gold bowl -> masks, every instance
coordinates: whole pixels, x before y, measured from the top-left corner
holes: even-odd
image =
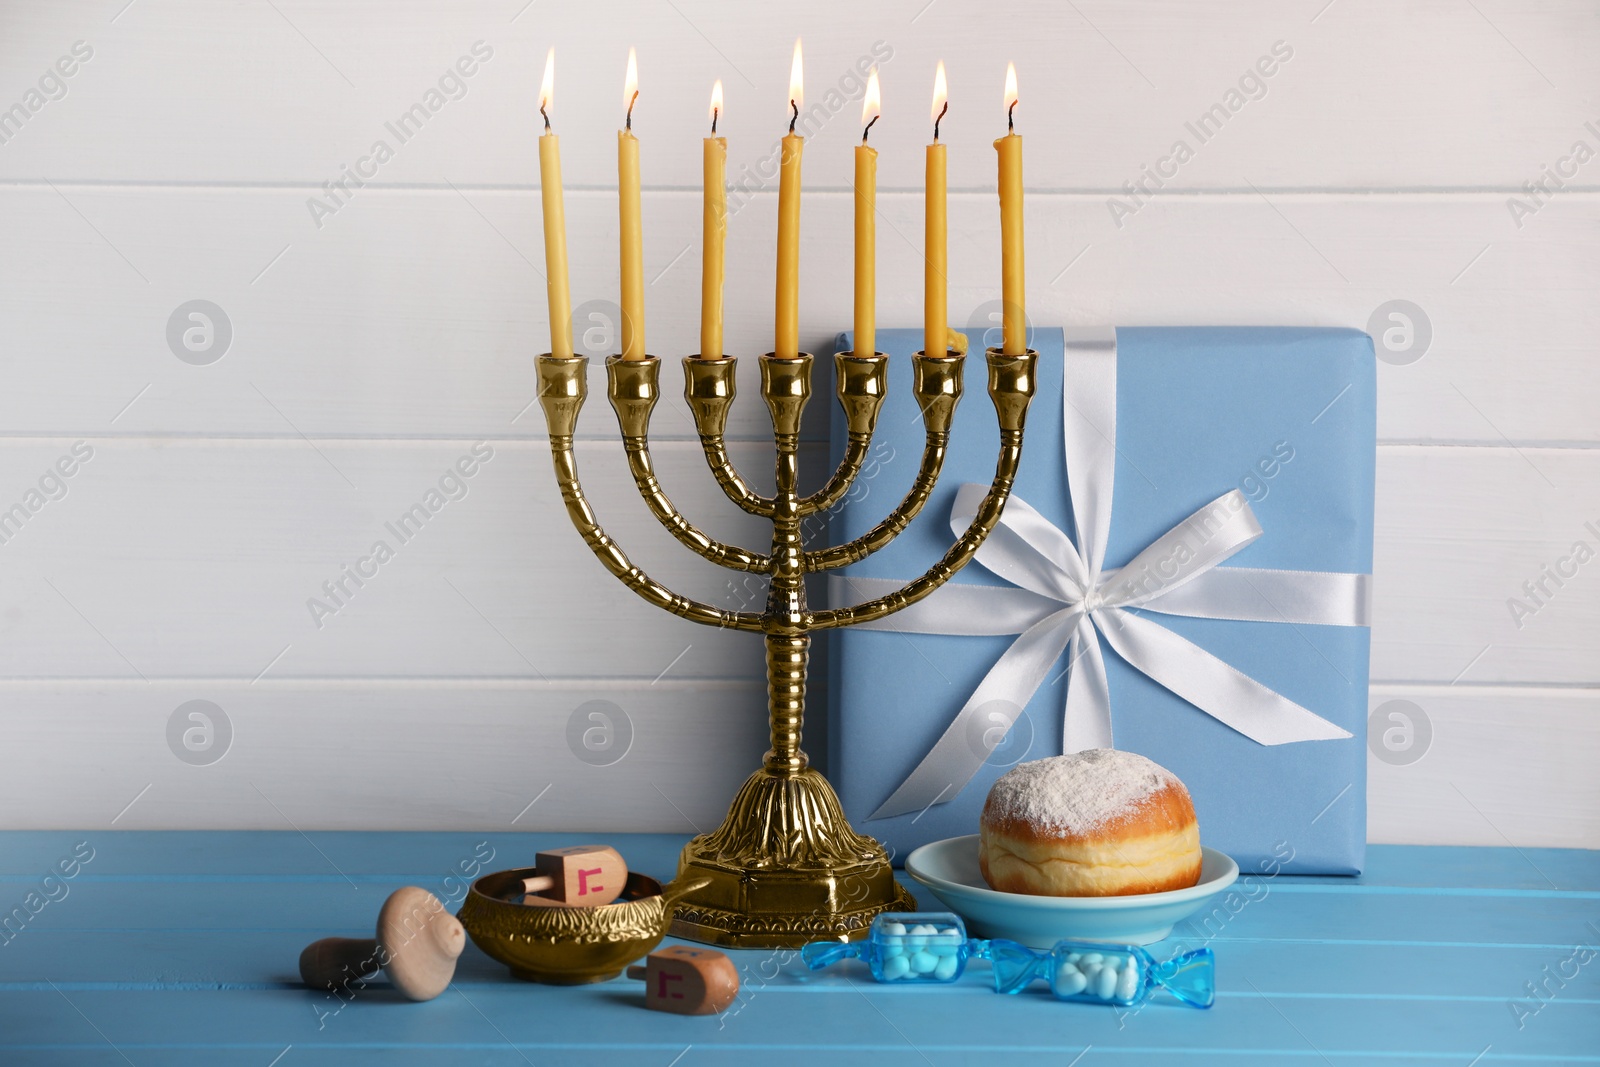
[[[618,901],[595,907],[540,906],[521,903],[524,879],[539,873],[532,867],[491,873],[474,881],[457,915],[474,943],[493,959],[508,966],[515,978],[551,984],[586,984],[618,978],[625,966],[654,950],[666,934],[675,900],[685,893],[703,886],[706,880],[679,880],[664,887],[656,879],[631,871]]]

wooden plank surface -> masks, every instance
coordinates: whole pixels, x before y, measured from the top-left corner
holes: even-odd
[[[405,545],[385,528],[474,446],[472,442],[236,441],[221,447],[185,441],[101,441],[68,489],[2,547],[16,570],[0,587],[0,660],[11,674],[0,737],[31,755],[0,782],[11,826],[103,825],[149,785],[120,826],[282,827],[261,789],[298,825],[321,828],[496,827],[547,784],[550,827],[681,830],[715,819],[764,746],[759,641],[661,617],[604,576],[559,516],[542,442],[501,441],[467,487]],[[1517,629],[1505,602],[1600,511],[1592,450],[1383,447],[1372,707],[1404,698],[1420,705],[1433,723],[1432,755],[1408,766],[1373,763],[1372,835],[1381,842],[1426,839],[1479,844],[1600,844],[1600,823],[1590,767],[1595,744],[1594,656],[1600,613],[1582,574]],[[593,482],[596,507],[642,566],[685,592],[744,607],[759,589],[732,584],[668,541],[624,482],[615,443],[586,442],[584,469],[614,472]],[[717,516],[713,532],[759,544],[753,521],[730,521],[694,445],[666,445],[659,456],[663,479],[689,515]],[[176,759],[166,731],[178,708],[193,699],[222,707],[238,739],[226,761],[198,768]],[[592,770],[568,746],[569,723],[593,700],[630,724],[629,764]],[[393,542],[397,555],[330,616],[307,607],[379,538]],[[73,443],[60,439],[0,453],[19,477],[47,467]],[[96,788],[33,802],[80,766],[97,767]],[[909,473],[891,463],[869,487],[896,498]],[[814,694],[807,748],[823,752],[823,694]],[[742,466],[762,470],[767,449],[750,442],[735,449]],[[1509,758],[1497,742],[1511,725],[1532,741]],[[138,522],[124,516],[126,485],[144,487]],[[586,804],[577,784],[601,775],[604,797]],[[371,757],[353,769],[341,765],[353,748]],[[116,531],[116,553],[99,555],[109,531]],[[1551,676],[1586,688],[1542,687]]]
[[[766,746],[763,686],[757,682],[665,680],[652,684],[429,681],[385,683],[183,681],[6,684],[8,706],[23,709],[0,735],[8,750],[32,753],[0,783],[0,802],[15,825],[135,828],[190,825],[271,829],[365,826],[493,831],[504,828],[685,831],[714,825]],[[1414,720],[1419,707],[1431,732],[1417,761],[1397,765],[1369,757],[1369,839],[1399,843],[1427,837],[1477,845],[1600,845],[1600,803],[1590,757],[1599,710],[1588,690],[1379,685],[1370,698],[1380,734],[1393,726],[1391,701]],[[211,766],[186,765],[170,749],[166,731],[177,710],[192,700],[210,700],[227,716],[235,736],[225,757]],[[584,763],[569,745],[570,724],[606,726],[588,716],[597,709],[631,740],[621,759],[607,767]],[[1544,739],[1549,749],[1506,749],[1507,722]],[[90,767],[96,789],[58,790]],[[825,751],[820,719],[805,735],[808,751]],[[49,808],[32,802],[49,790]]]
[[[307,218],[301,193],[279,189],[107,187],[55,182],[0,189],[14,219],[0,273],[0,304],[14,340],[0,358],[15,386],[0,396],[0,427],[12,434],[334,437],[543,436],[532,357],[549,346],[537,199],[526,190],[374,189],[318,229]],[[1095,195],[1038,193],[1029,198],[1029,315],[1042,326],[1239,324],[1367,326],[1379,307],[1400,298],[1422,308],[1407,364],[1380,366],[1379,439],[1394,442],[1564,444],[1600,441],[1600,371],[1592,358],[1600,264],[1590,252],[1600,220],[1600,194],[1569,191],[1519,230],[1507,220],[1503,195],[1482,192],[1423,198],[1402,194],[1258,193],[1160,197],[1118,228]],[[658,435],[694,436],[680,403],[679,357],[698,349],[700,205],[697,193],[660,191],[645,197],[648,348],[668,361]],[[849,194],[817,192],[804,201],[802,344],[824,354],[852,316]],[[770,350],[775,196],[763,194],[729,223],[726,351],[748,357]],[[616,316],[615,194],[578,190],[567,198],[575,314],[602,356],[617,344],[596,314]],[[951,195],[950,311],[957,328],[992,309],[999,276],[998,213],[992,193]],[[879,328],[922,324],[922,196],[884,192],[879,198]],[[234,331],[227,353],[206,367],[174,359],[164,331],[177,306],[202,296],[222,307]],[[768,438],[771,426],[757,398],[754,359],[745,358],[745,397],[729,427],[737,437]],[[614,420],[598,392],[581,428],[588,436],[613,436]],[[816,402],[810,434],[820,440],[829,404]]]
[[[992,188],[990,140],[1002,130],[1001,90],[1006,61],[1018,64],[1032,186],[1117,191],[1185,138],[1196,152],[1173,183],[1187,189],[1259,187],[1447,189],[1520,186],[1581,136],[1596,75],[1592,12],[1581,0],[1463,5],[1443,0],[1346,0],[1329,12],[1316,3],[1020,3],[1002,20],[976,0],[904,0],[872,5],[826,0],[775,17],[764,8],[722,0],[590,9],[526,9],[520,3],[360,2],[329,8],[302,0],[232,7],[189,0],[147,10],[52,5],[15,14],[3,51],[19,96],[28,72],[44,71],[78,39],[94,48],[59,99],[40,108],[5,154],[0,175],[148,183],[293,183],[314,190],[386,138],[396,152],[372,180],[386,184],[529,184],[536,173],[536,103],[546,48],[559,48],[556,111],[567,182],[580,186],[615,184],[611,131],[622,125],[621,89],[628,45],[639,45],[642,93],[636,115],[653,185],[696,189],[712,79],[725,81],[730,180],[758,167],[784,129],[791,41],[805,39],[808,110],[821,105],[808,161],[817,186],[846,187],[860,109],[860,60],[881,66],[886,112],[872,139],[884,151],[884,184],[919,189],[935,61],[948,62],[952,109],[942,134],[952,145],[951,187]],[[481,40],[490,52],[459,85],[447,83],[421,131],[403,140],[387,129]],[[1220,132],[1203,140],[1185,127],[1219,102],[1232,109]],[[1316,151],[1283,151],[1316,130]],[[1265,56],[1271,75],[1239,86]]]
[[[180,440],[100,441],[59,499],[47,503],[0,547],[13,570],[0,587],[0,671],[10,678],[110,680],[307,678],[760,679],[756,639],[666,618],[605,575],[566,520],[542,441],[241,441],[219,444]],[[1592,685],[1600,680],[1600,576],[1573,555],[1576,542],[1599,548],[1600,453],[1595,450],[1383,447],[1378,474],[1373,676],[1378,683]],[[709,566],[674,542],[647,512],[628,477],[618,441],[584,443],[579,464],[598,516],[641,568],[680,592],[728,607],[754,609],[763,586]],[[714,535],[761,550],[767,536],[758,522],[729,507],[705,469],[698,445],[665,443],[657,450],[661,481],[683,511]],[[75,446],[63,438],[0,450],[0,476],[26,487]],[[861,491],[881,497],[885,513],[910,483],[916,456],[886,456]],[[765,472],[771,445],[739,444],[732,453],[746,471]],[[817,445],[804,455],[809,483],[821,484],[825,457]],[[1544,574],[1557,564],[1574,575],[1558,586]],[[433,507],[425,524],[407,516],[413,507]],[[477,464],[470,479],[452,473],[461,461]],[[943,525],[948,517],[929,513],[916,521]]]
[[[491,866],[521,862],[528,849],[578,841],[575,835],[140,833],[92,831],[0,834],[0,894],[20,899],[48,864],[89,840],[95,853],[63,895],[0,948],[0,1053],[8,1064],[101,1063],[109,1053],[133,1063],[268,1062],[281,1053],[307,1063],[385,1062],[488,1063],[573,1057],[602,1064],[685,1054],[715,1064],[755,1056],[785,1064],[819,1053],[950,1065],[1083,1055],[1082,1062],[1364,1062],[1592,1063],[1600,1008],[1600,970],[1580,964],[1542,1003],[1530,1000],[1522,983],[1540,981],[1580,947],[1600,940],[1590,926],[1600,891],[1600,855],[1557,849],[1372,847],[1370,872],[1358,879],[1254,876],[1240,883],[1230,919],[1207,927],[1185,924],[1156,955],[1207,940],[1218,956],[1218,1004],[1205,1013],[1158,1001],[1130,1014],[1059,1003],[1037,990],[1010,998],[989,993],[981,963],[958,985],[922,990],[877,986],[856,963],[809,974],[789,952],[735,952],[744,980],[739,1002],[721,1019],[678,1019],[638,1010],[638,987],[626,982],[567,989],[520,984],[469,945],[452,989],[426,1005],[406,1005],[379,983],[342,1005],[295,986],[292,961],[302,942],[324,934],[358,935],[390,888],[412,881],[452,898],[456,884],[443,877],[464,858],[481,857]],[[620,834],[612,840],[638,869],[666,875],[682,837]]]
[[[1600,519],[1597,484],[1600,183],[1590,162],[1524,215],[1510,210],[1583,139],[1597,145],[1600,23],[1583,0],[1028,3],[997,16],[971,0],[818,3],[787,11],[723,1],[557,8],[484,0],[229,5],[113,2],[9,11],[0,38],[0,112],[37,86],[49,99],[1,132],[0,511],[21,500],[79,439],[97,456],[0,551],[0,738],[24,752],[0,777],[0,826],[101,825],[149,785],[118,825],[281,826],[252,781],[303,826],[496,827],[530,789],[587,770],[565,743],[565,724],[586,700],[604,700],[652,721],[627,761],[660,769],[678,813],[642,777],[613,772],[602,824],[677,831],[717,813],[759,739],[757,657],[749,640],[696,630],[639,606],[586,558],[555,506],[531,361],[546,334],[532,108],[545,49],[555,46],[576,302],[615,300],[614,129],[625,48],[640,46],[650,347],[670,361],[697,345],[699,154],[708,81],[724,78],[736,212],[730,224],[727,343],[746,357],[769,348],[775,193],[758,173],[780,129],[790,40],[803,36],[815,121],[807,155],[804,343],[821,351],[850,318],[848,147],[856,140],[856,63],[881,66],[879,325],[920,322],[921,158],[933,61],[951,68],[951,316],[963,326],[998,296],[991,140],[1005,61],[1021,70],[1027,148],[1029,311],[1041,325],[1284,323],[1386,328],[1382,308],[1399,299],[1419,307],[1431,340],[1380,365],[1375,704],[1410,698],[1439,726],[1430,755],[1415,764],[1373,764],[1370,831],[1377,840],[1600,844],[1592,776],[1600,601],[1588,564],[1558,587],[1546,577]],[[748,599],[750,591],[697,567],[653,528],[624,473],[598,381],[584,422],[586,485],[610,525],[647,569],[705,598]],[[306,602],[478,440],[499,457],[376,579],[316,630]],[[237,746],[213,768],[182,764],[164,741],[167,719],[191,699],[211,699],[237,719]],[[199,297],[219,304],[234,332],[226,355],[208,366],[180,361],[166,338],[176,308]],[[714,497],[691,447],[661,451],[667,485],[695,517],[723,536],[761,539]],[[746,466],[765,481],[768,429],[748,357],[732,430]],[[399,150],[329,215],[307,206],[386,136]],[[1152,199],[1129,190],[1183,139],[1195,150]],[[385,128],[433,87],[446,96],[404,144]],[[670,365],[657,436],[691,441]],[[1235,87],[1244,94],[1220,131],[1202,139],[1188,128]],[[813,475],[829,411],[815,403],[806,428]],[[577,802],[551,790],[551,825],[580,826]],[[386,764],[339,775],[333,754],[355,748]],[[1536,612],[1513,618],[1512,601],[1543,581]],[[81,40],[71,78],[39,82]],[[470,77],[439,79],[482,40]],[[1284,42],[1259,88],[1240,79]]]
[[[523,828],[691,831],[715,827],[740,783],[758,767],[767,744],[764,688],[751,682],[663,680],[658,683],[501,681],[376,683],[238,683],[170,682],[11,686],[12,706],[27,709],[5,728],[5,748],[34,753],[33,770],[8,775],[2,791],[13,819],[65,826],[161,827],[198,822],[262,830],[356,826],[503,829]],[[47,808],[29,802],[51,783],[82,776],[90,768],[97,788],[72,791]],[[214,746],[197,754],[206,764],[179,759],[172,730],[215,730],[192,740]],[[189,719],[194,700],[207,720]]]

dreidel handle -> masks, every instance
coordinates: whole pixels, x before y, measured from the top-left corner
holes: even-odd
[[[611,903],[625,890],[628,873],[625,861],[613,847],[601,845],[582,845],[544,851],[536,854],[534,872],[523,879],[525,903],[545,906],[592,907]]]

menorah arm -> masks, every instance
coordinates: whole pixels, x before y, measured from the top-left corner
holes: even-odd
[[[648,441],[648,427],[651,413],[658,399],[658,377],[660,361],[652,357],[640,360],[626,360],[614,356],[607,360],[609,398],[618,418],[630,471],[642,496],[653,514],[678,541],[713,563],[732,569],[763,572],[770,569],[770,557],[720,542],[701,531],[682,515],[664,492],[654,472]]]
[[[798,515],[806,516],[832,508],[844,498],[863,466],[870,449],[871,432],[862,434],[852,431],[848,436],[844,456],[839,465],[822,488],[796,502]]]
[[[775,500],[755,494],[728,457],[724,442],[724,433],[727,416],[736,394],[737,358],[704,359],[687,356],[683,361],[685,372],[685,398],[691,410],[705,457],[714,477],[731,502],[748,513],[767,518],[774,515]]]
[[[835,357],[837,398],[847,424],[848,434],[844,457],[835,472],[820,490],[798,501],[798,515],[805,516],[830,509],[844,497],[857,477],[869,453],[877,419],[886,395],[888,358],[880,352],[870,356],[859,356],[849,353],[837,353]]]
[[[1000,519],[1020,463],[1025,415],[1034,390],[1034,367],[1038,356],[1030,350],[1025,356],[1005,356],[995,349],[988,350],[989,390],[1000,424],[1000,447],[994,480],[967,529],[943,557],[918,578],[896,592],[850,607],[813,612],[808,620],[811,629],[828,629],[877,620],[919,602],[939,588],[971,560]]]
[[[876,620],[906,608],[930,595],[969,562],[997,523],[1010,492],[1021,453],[1021,432],[1002,432],[1000,454],[995,477],[972,522],[963,534],[938,562],[922,575],[897,592],[851,607],[813,612],[810,622],[811,628],[819,630],[852,625]]]
[[[728,456],[722,434],[700,435],[700,442],[709,467],[715,479],[730,501],[747,513],[770,519],[774,511],[774,501],[751,490]]]
[[[587,545],[606,568],[644,600],[671,613],[697,623],[752,632],[764,631],[761,614],[725,610],[679,595],[652,579],[631,562],[624,551],[600,526],[582,490],[573,449],[573,435],[577,418],[586,397],[586,357],[562,359],[546,355],[539,357],[540,401],[546,416],[556,478],[568,515]]]
[[[946,452],[953,415],[962,395],[964,356],[953,353],[931,358],[920,352],[914,358],[914,392],[922,412],[927,436],[919,470],[910,489],[896,508],[866,534],[842,545],[806,553],[805,565],[808,572],[824,571],[859,561],[886,545],[902,532],[921,511],[940,475]]]

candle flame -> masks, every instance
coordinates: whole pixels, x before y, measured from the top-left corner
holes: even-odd
[[[636,50],[630,46],[626,71],[623,104],[626,111],[631,112],[634,101],[638,91],[638,78]]]
[[[862,120],[863,127],[868,126],[877,118],[881,116],[881,98],[879,80],[877,70],[875,66],[870,71],[868,83],[863,101]]]
[[[719,116],[723,111],[723,85],[719,78],[714,84],[711,95],[709,114],[714,130]]]
[[[942,60],[937,63],[931,114],[932,118],[936,126],[947,103],[948,95],[945,67]]]
[[[791,71],[789,93],[789,98],[795,108],[799,109],[804,107],[803,92],[803,79],[801,41],[797,38],[794,50]]]
[[[1005,106],[1009,117],[1012,108],[1019,100],[1017,77],[1014,63],[1008,63],[1005,85],[1004,98]]]
[[[553,91],[555,56],[555,49],[551,47],[548,53],[539,98],[540,109],[547,115],[553,110]]]

